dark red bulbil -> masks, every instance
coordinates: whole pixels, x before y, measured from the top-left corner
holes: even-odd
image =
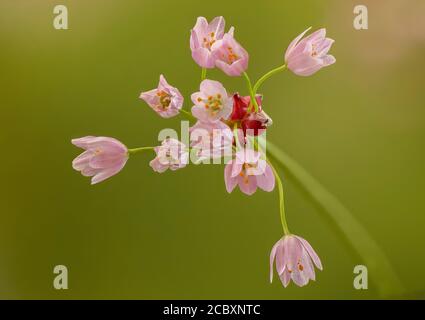
[[[241,127],[244,131],[244,135],[252,135],[256,136],[262,133],[271,123],[271,119],[267,115],[262,109],[262,96],[257,94],[256,98],[259,109],[256,113],[253,107],[251,112],[248,110],[251,100],[250,96],[241,96],[236,92],[233,97],[233,110],[229,120],[237,122],[236,121],[240,122]]]

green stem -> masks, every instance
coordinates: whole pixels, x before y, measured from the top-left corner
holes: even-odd
[[[128,153],[129,155],[138,153],[144,151],[148,150],[152,150],[155,148],[153,147],[140,147],[138,148],[128,149]]]
[[[272,163],[268,161],[269,164],[272,169],[273,172],[276,180],[277,181],[279,196],[280,216],[281,222],[283,229],[285,235],[289,235],[290,233],[286,219],[286,217],[284,205],[284,194],[282,181],[279,176],[275,168]]]
[[[351,252],[354,257],[357,264],[363,264],[368,267],[369,273],[374,275],[373,277],[374,285],[382,296],[402,297],[405,292],[404,288],[386,255],[369,233],[351,212],[332,194],[318,181],[312,176],[299,164],[282,150],[269,141],[266,142],[268,158],[273,160],[284,169],[288,178],[293,180],[297,186],[301,188],[317,207],[323,216],[334,230],[342,242]],[[260,145],[265,146],[265,139],[259,139]]]
[[[194,116],[189,112],[183,109],[180,109],[180,113],[185,116],[190,120],[196,120]]]
[[[250,94],[251,100],[250,105],[248,109],[249,110],[251,110],[252,106],[253,104],[255,108],[255,112],[258,112],[259,108],[257,102],[255,98],[255,94],[253,90],[251,81],[247,73],[245,71],[243,74],[246,80],[248,89]]]
[[[202,68],[201,73],[201,81],[205,80],[207,75],[207,70],[206,68]]]
[[[235,138],[236,150],[234,151],[238,151],[241,150],[242,147],[241,147],[238,135],[238,124],[236,123],[234,123],[233,130],[234,140]]]
[[[272,70],[268,72],[259,79],[256,83],[253,88],[253,91],[254,95],[255,95],[262,84],[268,79],[274,75],[285,70],[286,69],[286,65],[283,65],[279,67]]]

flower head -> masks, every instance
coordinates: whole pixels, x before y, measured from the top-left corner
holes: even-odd
[[[91,183],[94,184],[98,183],[118,173],[124,166],[128,158],[128,151],[126,146],[116,139],[107,137],[101,137],[88,136],[72,140],[72,144],[85,150],[85,151],[73,160],[72,165],[74,169],[81,172],[85,176],[92,176]]]
[[[192,56],[196,63],[200,66],[204,68],[215,68],[215,58],[214,58],[211,50],[212,46],[217,42],[215,41],[221,40],[224,34],[225,22],[224,18],[221,16],[219,17],[215,17],[209,24],[205,17],[198,17],[197,21],[194,27],[191,31],[190,43],[190,47],[192,52]]]
[[[151,161],[150,160],[150,165],[154,171],[161,173],[169,169],[173,171],[180,169],[184,167],[188,164],[189,156],[186,145],[179,141],[172,138],[168,138],[163,141],[161,145],[154,148],[156,153],[156,157]]]
[[[223,39],[216,41],[212,47],[213,54],[215,61],[216,66],[229,76],[239,76],[248,69],[249,56],[248,52],[234,39],[233,33],[228,33],[223,36]]]
[[[164,76],[160,75],[159,83],[157,88],[146,92],[141,92],[140,98],[144,100],[149,106],[163,118],[168,118],[173,117],[179,113],[179,111],[182,107],[184,99],[178,89],[168,84]]]
[[[287,50],[285,55],[285,59],[288,69],[289,69],[296,74],[302,76],[310,76],[322,68],[330,65],[336,62],[334,56],[327,54],[335,40],[326,37],[326,29],[320,29],[303,39],[302,38],[310,28],[309,28],[292,41]]]
[[[265,191],[270,192],[274,189],[275,183],[275,177],[271,168],[266,161],[260,158],[260,153],[248,148],[237,152],[235,158],[226,165],[224,175],[227,192],[231,193],[236,186],[239,185],[240,190],[247,195],[251,195],[256,192],[257,187]]]
[[[226,90],[220,82],[206,79],[201,82],[200,87],[200,92],[193,93],[191,97],[192,100],[195,105],[192,108],[192,114],[198,119],[204,122],[215,122],[221,119],[227,119],[232,111],[232,97],[229,97]]]
[[[230,128],[224,123],[220,121],[214,122],[206,122],[198,121],[194,126],[190,128],[190,133],[191,147],[196,149],[196,155],[199,161],[202,161],[206,159],[221,158],[222,156],[232,152],[233,134]]]
[[[273,264],[276,259],[276,270],[284,287],[287,287],[291,279],[292,279],[295,284],[301,287],[307,284],[311,280],[315,281],[315,273],[313,263],[318,269],[322,270],[322,265],[319,257],[309,243],[304,239],[298,236],[292,235],[287,235],[280,239],[272,248],[270,256],[270,280],[272,283],[273,277]]]

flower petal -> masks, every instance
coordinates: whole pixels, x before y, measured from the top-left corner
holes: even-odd
[[[255,193],[257,189],[257,185],[255,177],[251,176],[245,176],[243,177],[239,176],[237,177],[238,181],[238,184],[241,191],[247,195],[251,195]]]
[[[78,156],[73,160],[72,165],[73,169],[80,171],[87,167],[88,166],[90,161],[93,156],[93,152],[90,150],[86,150]]]
[[[206,48],[203,47],[199,47],[192,50],[192,57],[199,66],[210,69],[215,67],[215,59],[210,51]]]
[[[277,249],[279,248],[280,244],[280,239],[272,248],[270,255],[270,283],[272,283],[273,279],[273,268],[274,262],[276,255]]]
[[[291,277],[289,272],[286,268],[280,275],[280,279],[282,283],[285,288],[287,287],[290,281]]]
[[[295,236],[301,243],[304,248],[308,253],[316,266],[318,269],[322,270],[323,268],[319,257],[310,244],[304,239],[298,236]]]
[[[300,40],[305,34],[306,33],[312,28],[310,27],[308,28],[294,39],[290,44],[287,49],[286,53],[285,54],[285,61],[287,61],[292,53],[292,52]]]
[[[258,175],[256,176],[257,182],[258,187],[267,192],[270,192],[274,190],[275,184],[275,177],[272,170],[268,164],[267,164],[264,172],[262,175]]]
[[[224,175],[225,183],[227,192],[230,193],[232,192],[237,184],[237,178],[232,177],[231,171],[232,173],[232,161],[231,161],[225,166]]]
[[[224,33],[225,25],[225,21],[224,17],[220,16],[219,17],[215,17],[209,24],[207,30],[208,33],[214,32],[214,36],[216,39],[220,39],[223,37]]]
[[[100,171],[95,175],[93,177],[91,181],[91,184],[96,184],[105,180],[121,171],[124,166],[125,166],[127,159],[123,159],[113,167],[111,168],[105,169],[101,171]]]

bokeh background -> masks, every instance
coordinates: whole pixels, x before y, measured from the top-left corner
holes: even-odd
[[[191,166],[176,172],[154,173],[148,165],[154,154],[146,153],[135,156],[120,174],[96,187],[71,168],[71,160],[81,152],[69,142],[72,138],[88,135],[115,136],[130,147],[157,145],[157,133],[164,127],[179,128],[180,119],[163,120],[138,99],[139,92],[156,87],[160,72],[186,96],[185,108],[191,108],[189,96],[199,87],[200,70],[190,57],[189,31],[199,16],[225,16],[228,27],[235,26],[237,38],[250,53],[249,75],[254,79],[282,63],[284,51],[291,40],[308,26],[327,28],[329,36],[337,40],[332,50],[338,63],[308,78],[296,77],[288,72],[275,77],[264,85],[265,105],[274,122],[267,136],[303,165],[348,207],[384,250],[412,298],[424,297],[425,193],[425,111],[424,107],[425,35],[425,3],[421,0],[342,1],[338,0],[273,1],[267,0],[254,2],[218,0],[213,2],[160,0],[47,1],[1,0],[0,5],[0,105],[1,109],[0,212],[0,299],[31,298],[74,299],[78,298],[183,299],[293,299],[304,298],[367,299],[379,297],[369,274],[369,291],[353,290],[353,267],[361,262],[353,258],[315,208],[290,181],[285,179],[288,219],[292,230],[310,241],[322,258],[325,271],[318,273],[317,281],[301,289],[292,285],[284,289],[278,281],[268,282],[268,258],[271,247],[281,236],[277,193],[258,192],[250,198],[236,191],[230,195],[225,192],[222,166]],[[369,30],[359,32],[353,28],[353,9],[356,4],[366,4],[369,10]],[[53,288],[53,267],[60,263],[69,268],[69,290],[59,292]],[[53,25],[53,6],[65,4],[69,11],[69,30],[54,30]],[[223,82],[228,90],[247,94],[242,78],[227,79],[221,71],[211,71],[209,77]]]

